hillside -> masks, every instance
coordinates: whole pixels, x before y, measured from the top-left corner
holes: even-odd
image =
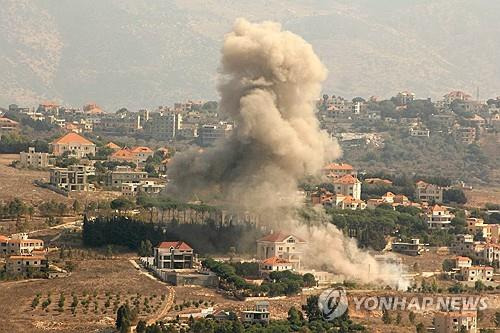
[[[245,16],[252,20],[272,19],[282,22],[285,27],[301,35],[312,44],[329,69],[330,75],[325,85],[325,91],[351,97],[357,95],[373,95],[388,96],[399,90],[412,89],[419,95],[437,97],[451,89],[463,89],[473,93],[478,85],[483,97],[500,95],[499,37],[500,23],[496,16],[500,9],[500,2],[455,0],[380,0],[376,1],[362,0],[299,0],[293,1],[275,0],[239,1],[151,0],[146,2],[131,0],[36,0],[0,0],[0,105],[34,103],[47,99],[79,106],[88,101],[95,101],[111,111],[122,106],[134,108],[155,106],[186,98],[216,98],[215,85],[221,40],[237,16]]]

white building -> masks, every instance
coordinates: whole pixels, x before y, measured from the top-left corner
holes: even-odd
[[[26,255],[30,254],[35,250],[44,250],[44,244],[43,240],[37,239],[30,239],[26,233],[20,233],[18,234],[14,234],[9,237],[4,236],[0,234],[0,255],[6,256],[11,255]]]
[[[434,205],[434,206],[430,208],[427,214],[427,222],[430,229],[448,229],[451,225],[451,221],[455,216],[452,214],[443,207],[438,205]]]
[[[346,196],[350,196],[355,199],[360,200],[361,198],[361,182],[354,176],[349,174],[339,178],[333,179],[332,182],[336,194],[341,194]]]
[[[488,266],[472,266],[468,267],[460,267],[460,275],[463,281],[473,282],[478,281],[492,281],[493,277],[494,269]]]
[[[300,269],[300,264],[301,256],[303,253],[303,246],[307,243],[303,240],[292,234],[278,232],[267,235],[257,241],[257,257],[260,259],[266,259],[275,257],[289,261],[292,265],[293,269],[297,270]]]
[[[158,246],[154,248],[154,266],[158,269],[192,269],[194,265],[195,258],[194,251],[188,244],[182,241],[174,241],[170,242],[161,242]]]

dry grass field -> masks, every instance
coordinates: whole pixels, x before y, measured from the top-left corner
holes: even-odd
[[[131,307],[139,306],[139,318],[147,318],[162,310],[167,298],[168,291],[166,285],[150,278],[139,271],[125,258],[115,260],[86,260],[78,262],[76,269],[70,277],[47,280],[35,280],[4,282],[0,282],[0,332],[12,333],[23,332],[112,332],[118,306],[128,301]],[[58,303],[62,292],[65,296],[65,301],[61,312]],[[78,301],[73,315],[71,305],[75,296]],[[37,306],[32,307],[36,294],[41,294]],[[47,300],[50,293],[51,304],[45,307],[43,303]]]

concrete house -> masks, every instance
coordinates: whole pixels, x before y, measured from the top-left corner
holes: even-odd
[[[296,270],[300,269],[300,263],[303,252],[303,248],[307,242],[292,234],[278,232],[267,235],[257,241],[257,257],[262,260],[274,257],[287,260],[291,263],[292,267]]]
[[[434,319],[434,323],[435,333],[448,333],[461,332],[462,327],[464,327],[467,333],[478,333],[477,324],[477,311],[462,311],[460,312],[436,312]]]
[[[336,194],[340,194],[353,197],[354,199],[361,200],[361,182],[354,176],[348,174],[338,178],[333,179],[332,181]]]
[[[20,152],[20,166],[24,168],[33,168],[42,169],[50,167],[51,165],[48,153],[36,152],[34,147],[29,147],[27,152]]]
[[[194,266],[195,257],[194,250],[186,243],[182,241],[175,241],[171,242],[161,242],[158,246],[154,248],[154,266],[159,269],[192,269]]]

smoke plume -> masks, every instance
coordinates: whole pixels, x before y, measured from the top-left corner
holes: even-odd
[[[371,257],[357,249],[353,241],[344,238],[340,232],[332,226],[313,227],[305,228],[299,225],[294,213],[303,203],[304,198],[298,195],[297,188],[300,178],[309,175],[317,175],[326,162],[337,158],[342,154],[338,144],[330,139],[326,132],[320,131],[313,105],[320,94],[321,84],[328,72],[309,44],[300,37],[290,32],[281,30],[280,24],[269,22],[255,24],[239,18],[234,25],[233,31],[227,34],[223,43],[219,85],[220,101],[220,112],[235,123],[235,128],[229,136],[212,147],[201,150],[193,149],[176,155],[169,170],[171,192],[188,199],[197,198],[216,200],[264,216],[264,222],[274,226],[282,222],[281,228],[291,232],[296,231],[307,237],[310,244],[317,244],[318,240],[331,247],[322,253],[323,263],[348,276],[366,276],[366,265],[354,261]]]

